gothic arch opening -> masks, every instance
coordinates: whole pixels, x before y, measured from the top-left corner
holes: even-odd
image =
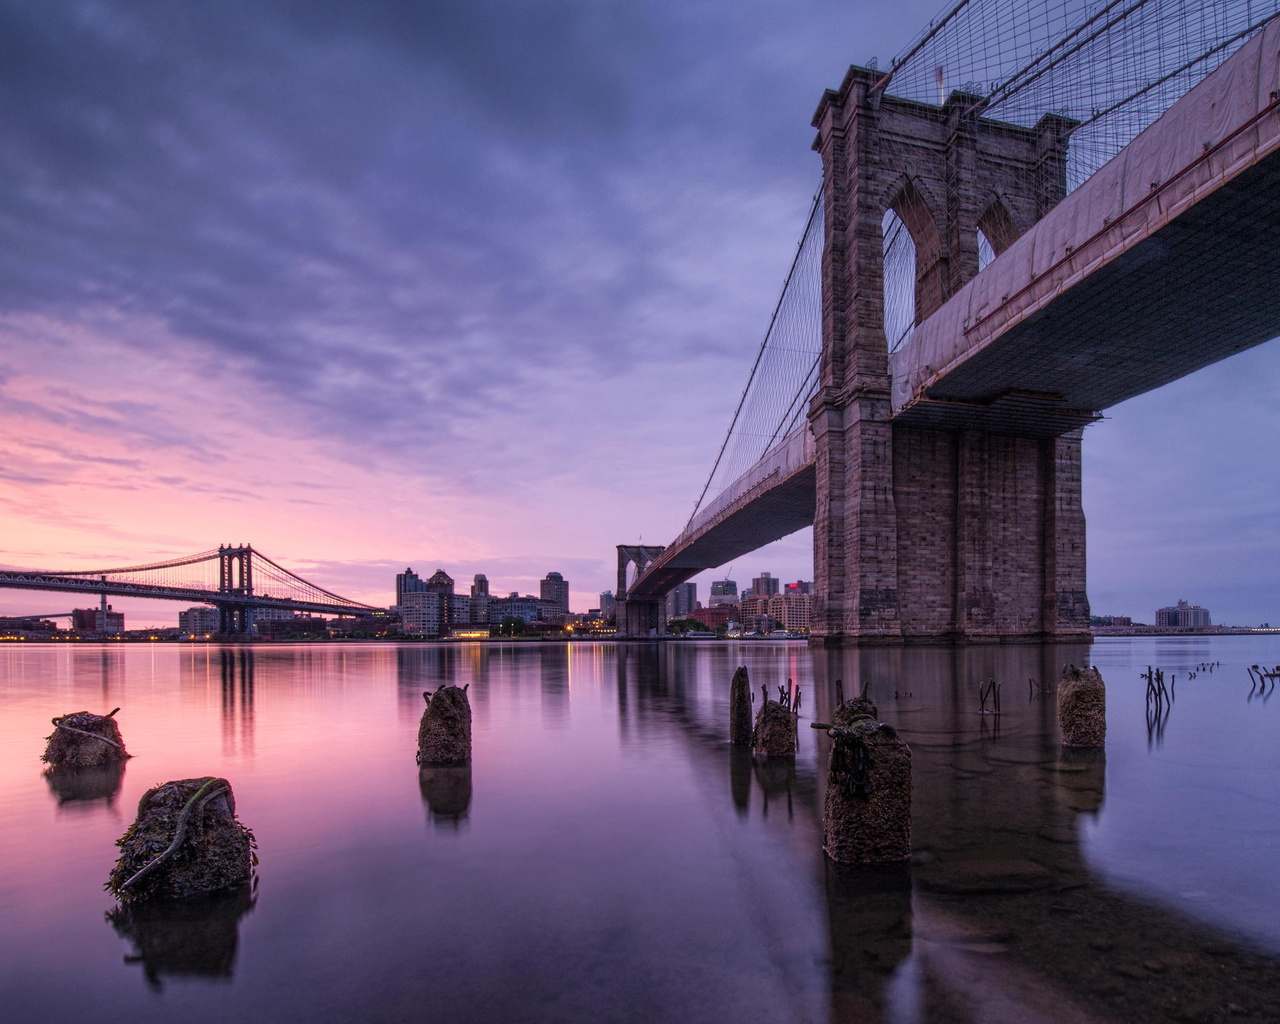
[[[888,206],[882,218],[883,264],[883,324],[889,351],[894,352],[908,341],[917,324],[939,307],[943,300],[941,241],[935,221],[924,199],[912,184],[907,182]]]
[[[1006,207],[998,199],[993,201],[978,222],[979,271],[982,269],[1016,240],[1020,233]]]
[[[884,329],[890,353],[897,351],[909,338],[916,324],[916,247],[904,223],[893,210],[889,208],[882,218],[883,250],[883,309]]]

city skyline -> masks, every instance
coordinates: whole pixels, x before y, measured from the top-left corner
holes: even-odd
[[[819,175],[808,117],[851,62],[888,61],[937,10],[938,3],[745,5],[728,28],[717,4],[602,11],[572,2],[552,12],[503,3],[442,6],[260,4],[167,12],[121,3],[97,4],[92,14],[0,2],[0,18],[15,49],[0,122],[8,173],[0,299],[0,409],[7,441],[0,476],[0,565],[48,569],[136,564],[243,538],[340,593],[382,604],[386,578],[408,564],[447,564],[460,581],[482,572],[532,594],[548,564],[572,583],[571,606],[585,610],[613,583],[615,543],[665,543],[678,533],[709,470],[782,281]],[[1084,491],[1093,610],[1141,618],[1185,592],[1230,624],[1276,620],[1279,488],[1266,445],[1280,418],[1280,354],[1274,341],[1116,408],[1084,434]],[[813,578],[808,530],[752,554],[784,580]],[[66,601],[17,590],[0,594],[0,614],[62,611]],[[132,622],[175,622],[178,607],[117,600]],[[704,596],[723,568],[695,578]]]

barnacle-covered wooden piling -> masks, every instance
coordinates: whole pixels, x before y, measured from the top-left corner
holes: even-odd
[[[467,694],[468,685],[461,687],[445,685],[433,692],[424,692],[423,696],[427,705],[420,721],[417,759],[420,764],[455,764],[468,762],[471,757],[471,711]]]
[[[137,820],[116,843],[122,851],[105,887],[123,902],[190,897],[248,883],[252,874],[254,837],[236,818],[233,792],[226,778],[205,777],[172,781],[146,791],[139,803]]]
[[[752,702],[748,672],[746,666],[739,666],[732,677],[730,693],[730,743],[735,746],[751,746],[753,729],[751,708]]]
[[[1104,682],[1096,668],[1079,669],[1069,665],[1064,670],[1057,690],[1058,715],[1062,745],[1070,747],[1101,747],[1105,745],[1106,727],[1106,699]]]
[[[891,726],[879,720],[876,705],[860,697],[843,703],[834,710],[831,723],[814,723],[813,727],[827,729],[832,741],[828,767],[824,828],[824,849],[833,860],[854,865],[905,861],[911,856],[911,809],[912,785],[910,749]]]
[[[753,754],[758,757],[794,757],[797,749],[797,734],[798,712],[793,705],[789,690],[780,686],[779,700],[768,699],[767,688],[762,688],[764,699],[756,716],[752,739]]]
[[[97,715],[87,711],[76,712],[53,718],[54,732],[47,737],[48,743],[41,759],[57,767],[94,767],[113,764],[126,760],[130,756],[127,752],[118,726],[114,718],[120,708],[116,708],[106,715]]]

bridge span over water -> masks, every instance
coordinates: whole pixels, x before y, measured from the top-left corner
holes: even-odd
[[[661,600],[675,585],[806,526],[815,526],[815,643],[1079,637],[1089,628],[1079,462],[1082,430],[1108,408],[1280,334],[1280,18],[1273,17],[1212,45],[1234,51],[1074,190],[1068,191],[1069,148],[1083,121],[1048,113],[1030,126],[995,119],[992,96],[954,90],[940,105],[888,94],[892,74],[853,66],[839,90],[826,92],[813,119],[825,175],[814,218],[797,258],[820,250],[820,302],[813,373],[802,381],[802,404],[757,460],[724,484],[667,548],[619,548],[619,635],[646,636],[662,630]],[[908,236],[907,328],[891,331],[894,246],[897,234]]]
[[[249,545],[225,546],[175,559],[122,568],[48,571],[32,570],[0,570],[0,588],[85,594],[94,597],[123,596],[213,605],[220,611],[220,633],[252,633],[255,611],[278,610],[337,615],[358,615],[380,610],[327,591],[283,567]]]

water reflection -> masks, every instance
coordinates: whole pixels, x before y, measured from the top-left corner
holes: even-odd
[[[50,791],[57,801],[59,809],[90,809],[94,804],[101,803],[113,809],[124,778],[126,762],[120,761],[105,765],[88,767],[68,767],[56,766],[46,769],[44,776]]]
[[[457,765],[422,765],[419,770],[420,791],[427,809],[428,821],[441,831],[457,831],[468,818],[472,795],[472,767],[469,763]]]
[[[249,885],[232,890],[183,900],[146,902],[118,907],[107,913],[106,918],[116,932],[132,944],[135,953],[124,957],[124,963],[140,965],[147,983],[154,991],[162,991],[165,978],[232,979],[238,945],[240,920],[253,909],[256,902]]]
[[[826,859],[824,877],[830,948],[830,1002],[832,1024],[875,1024],[880,1021],[912,1019],[908,1011],[910,994],[892,983],[913,951],[913,916],[910,868],[906,864],[870,868],[840,865]]]
[[[562,1019],[805,1021],[965,1024],[1005,1021],[1271,1020],[1280,1001],[1280,967],[1239,935],[1276,944],[1274,922],[1254,923],[1245,904],[1275,905],[1268,851],[1276,836],[1274,722],[1240,702],[1247,663],[1214,648],[1168,655],[1170,676],[1220,655],[1225,669],[1178,680],[1179,715],[1162,749],[1146,752],[1141,682],[1148,651],[1121,646],[923,648],[810,651],[797,644],[624,644],[610,645],[411,645],[389,648],[235,650],[172,654],[193,664],[189,688],[131,686],[109,658],[113,705],[131,696],[139,729],[189,729],[218,770],[218,728],[241,744],[256,714],[262,771],[244,772],[244,799],[263,842],[263,861],[285,869],[294,893],[263,904],[243,938],[254,969],[236,972],[233,995],[190,1007],[192,1024],[228,1018],[270,1020],[279,976],[298,971],[297,1019],[399,1020],[419,1011],[426,991],[458,1019],[532,1019],[553,1004]],[[913,862],[878,872],[833,865],[820,853],[828,736],[807,726],[830,717],[838,679],[848,697],[865,690],[913,749]],[[105,862],[111,838],[48,814],[55,780],[38,781],[28,759],[13,770],[9,789],[24,792],[11,858],[29,849],[70,851],[17,865],[41,887],[0,889],[0,898],[55,920],[59,952],[85,991],[105,993],[103,1021],[152,1019],[127,997],[149,995],[116,962],[95,974],[95,950],[76,939],[84,900],[47,912],[48,893],[74,891],[76,864]],[[231,979],[246,904],[119,911],[112,920],[153,986],[179,975]],[[402,794],[422,690],[462,684],[491,714],[476,717],[476,761],[486,813],[473,816],[470,766],[426,766],[419,771],[420,804]],[[748,665],[756,695],[793,679],[805,692],[796,759],[762,764],[728,743],[729,681],[739,664]],[[1105,752],[1060,747],[1055,687],[1064,663],[1103,665],[1111,718]],[[33,1002],[67,1011],[57,965],[37,953],[9,972]],[[300,730],[330,728],[337,715],[356,742],[297,754],[286,740]],[[319,771],[330,806],[322,816],[297,799]],[[994,678],[1004,689],[1000,716],[984,715],[980,688]],[[49,687],[34,677],[22,699],[42,717]],[[433,870],[422,871],[423,821],[451,838],[428,844]],[[1231,933],[1205,924],[1208,904],[1232,904],[1217,915]],[[0,946],[11,964],[28,953],[20,937]],[[1276,661],[1274,648],[1256,648],[1248,662]],[[100,682],[99,652],[88,652],[92,686]],[[1208,894],[1200,904],[1180,895],[1194,886]],[[136,652],[131,677],[147,671]]]
[[[255,653],[251,647],[221,648],[218,652],[220,675],[221,715],[224,748],[227,753],[253,755],[254,745]]]

